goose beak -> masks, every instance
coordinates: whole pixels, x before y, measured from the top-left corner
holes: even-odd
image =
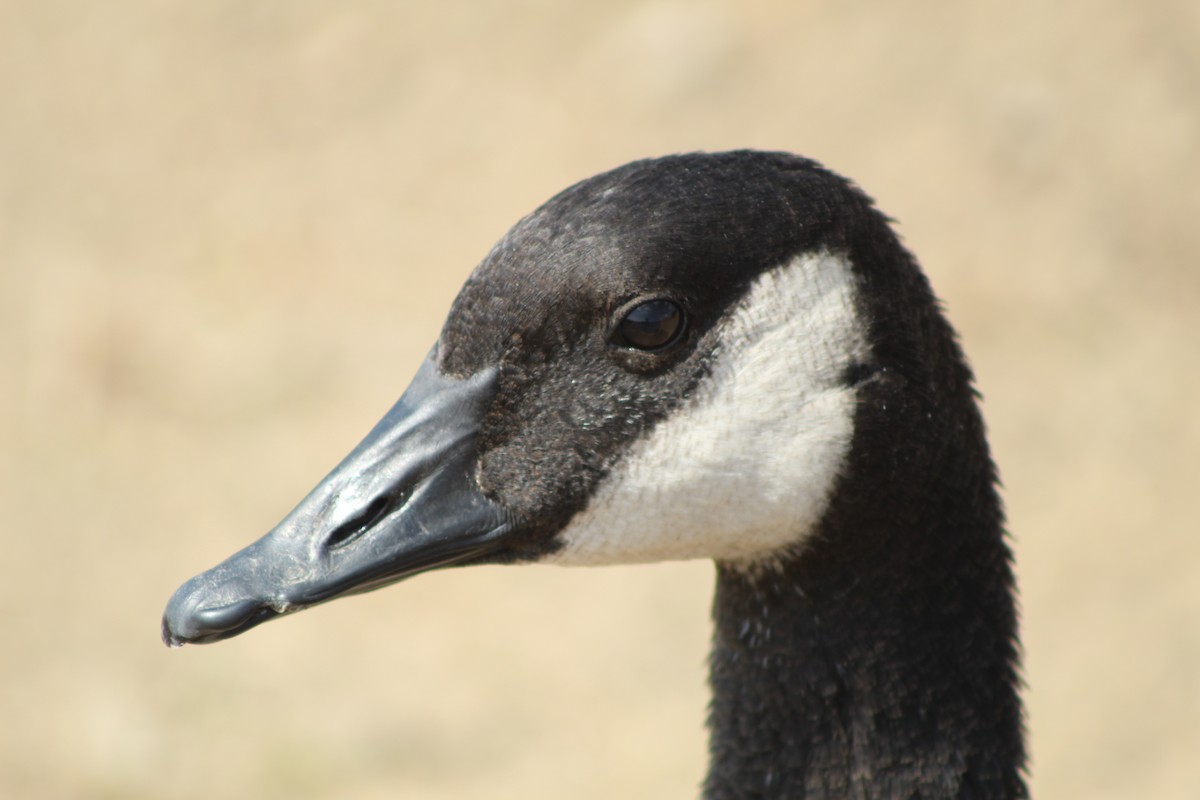
[[[344,595],[369,591],[423,571],[475,558],[498,548],[508,532],[503,508],[482,494],[475,482],[476,438],[484,410],[494,393],[496,372],[488,369],[460,381],[440,374],[433,353],[425,360],[408,390],[359,445],[270,533],[215,567],[185,582],[168,602],[162,622],[162,637],[168,646],[213,642],[235,636],[269,619]]]

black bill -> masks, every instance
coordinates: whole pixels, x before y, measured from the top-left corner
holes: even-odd
[[[494,393],[496,372],[490,369],[460,381],[441,375],[433,353],[423,363],[408,390],[359,445],[271,532],[224,562],[184,583],[169,601],[163,617],[162,634],[167,645],[214,642],[237,635],[269,619],[346,594],[368,591],[426,570],[476,558],[498,548],[508,530],[502,509],[479,491],[473,476],[476,457],[475,441],[483,411]]]

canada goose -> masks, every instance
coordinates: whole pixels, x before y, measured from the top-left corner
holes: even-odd
[[[446,565],[523,562],[591,565],[703,557],[716,560],[708,798],[1026,798],[1014,583],[995,478],[969,370],[925,278],[866,194],[814,162],[784,153],[739,152],[681,155],[635,162],[569,187],[516,225],[483,260],[456,299],[436,345],[399,401],[356,448],[274,530],[221,564],[183,584],[166,607],[162,633],[168,645],[211,642],[237,635],[270,618]]]

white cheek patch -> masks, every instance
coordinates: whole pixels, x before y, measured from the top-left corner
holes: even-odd
[[[846,367],[868,356],[867,339],[856,313],[854,276],[845,258],[824,251],[802,255],[760,276],[720,326],[713,368],[694,395],[632,446],[597,489],[586,508],[574,517],[559,535],[564,547],[543,561],[565,565],[596,565],[701,558],[757,561],[786,546],[802,544],[819,522],[852,443],[855,392],[841,381]]]

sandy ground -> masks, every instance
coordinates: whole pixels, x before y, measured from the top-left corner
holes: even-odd
[[[442,573],[302,614],[216,647],[167,651],[158,640],[159,612],[175,585],[266,531],[395,400],[430,343],[461,280],[512,222],[565,184],[641,155],[747,146],[797,150],[856,178],[896,220],[944,298],[980,376],[1019,556],[1035,794],[1044,798],[1195,798],[1200,768],[1200,537],[1191,519],[1200,471],[1200,264],[1200,3],[1174,2],[797,3],[793,2],[395,3],[0,1],[0,677],[0,796],[7,798],[686,798],[704,771],[704,672],[712,567],[702,563],[591,571],[501,568]]]

